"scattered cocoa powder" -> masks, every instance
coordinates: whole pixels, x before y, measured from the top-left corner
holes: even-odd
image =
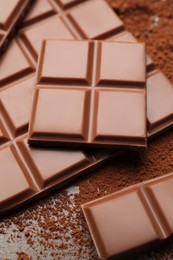
[[[70,186],[55,192],[50,196],[46,198],[35,202],[21,210],[16,212],[0,221],[0,260],[9,259],[29,260],[42,259],[48,260],[55,259],[79,260],[97,259],[97,255],[93,244],[85,221],[81,211],[80,205],[83,203],[121,189],[138,182],[169,173],[173,170],[173,131],[170,131],[154,140],[149,145],[148,150],[139,152],[129,151],[89,174],[81,177],[74,181]],[[123,20],[127,29],[133,33],[140,40],[146,42],[147,48],[150,55],[154,60],[157,65],[168,77],[173,82],[173,0],[107,0],[112,5]],[[173,247],[170,242],[163,247],[140,257],[141,260],[148,259],[160,260],[169,259],[173,259]]]

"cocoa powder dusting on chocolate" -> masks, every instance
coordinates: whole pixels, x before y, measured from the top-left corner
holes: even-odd
[[[171,130],[160,137],[153,140],[146,151],[137,152],[133,151],[128,151],[124,154],[110,161],[103,166],[89,174],[79,178],[69,186],[54,193],[50,196],[44,199],[40,200],[5,218],[1,219],[0,226],[0,260],[9,259],[33,259],[68,259],[93,260],[98,258],[86,224],[80,208],[80,204],[94,199],[121,189],[132,184],[158,176],[164,175],[173,171],[173,131]],[[146,42],[148,51],[150,55],[154,60],[157,65],[169,78],[173,82],[173,0],[108,0],[112,5],[123,20],[128,30],[130,31],[139,39]],[[163,247],[140,257],[141,260],[152,259],[164,260],[165,259],[173,259],[173,248],[170,242]]]

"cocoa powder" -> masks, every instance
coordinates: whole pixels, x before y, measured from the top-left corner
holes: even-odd
[[[0,225],[0,259],[18,259],[22,260],[35,259],[81,259],[79,260],[97,259],[97,255],[93,244],[85,221],[81,211],[80,205],[83,203],[113,192],[144,180],[167,174],[173,171],[173,130],[170,131],[155,139],[150,143],[147,151],[128,151],[117,158],[113,159],[103,166],[89,174],[80,177],[69,186],[55,192],[48,197],[31,204],[22,210],[16,212],[1,220]],[[146,42],[148,52],[155,62],[157,66],[161,69],[173,83],[173,0],[107,0],[123,20],[127,29],[133,33],[140,41]],[[173,248],[169,241],[165,246],[140,257],[139,259],[173,259]]]

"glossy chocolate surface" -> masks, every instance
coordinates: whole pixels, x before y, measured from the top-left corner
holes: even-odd
[[[143,44],[135,43],[120,43],[97,41],[61,41],[50,40],[43,42],[42,48],[37,68],[36,85],[36,91],[31,119],[29,135],[29,142],[39,144],[53,146],[63,145],[72,146],[110,146],[122,145],[129,146],[146,146],[146,106],[145,83],[145,48]]]
[[[162,177],[153,179],[127,188],[123,190],[82,205],[82,207],[86,220],[100,259],[129,259],[137,256],[137,254],[150,249],[154,246],[167,239],[172,235],[173,231],[172,219],[173,215],[172,204],[173,188],[173,174]]]

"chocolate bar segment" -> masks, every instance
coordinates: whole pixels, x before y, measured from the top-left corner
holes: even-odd
[[[28,118],[30,117],[32,105],[33,88],[34,84],[34,76],[32,73],[31,75],[10,85],[11,86],[6,89],[2,90],[0,93],[1,99],[0,103],[0,107],[3,112],[3,114],[6,119],[6,121],[9,126],[12,136],[15,137],[27,132],[28,126]]]
[[[151,198],[153,199],[153,203],[159,207],[155,209],[158,211],[158,219],[162,224],[162,237],[165,238],[170,236],[173,232],[173,226],[172,219],[173,215],[172,206],[173,188],[172,190],[173,184],[173,182],[172,173],[171,176],[167,178],[168,177],[162,178],[163,179],[157,181],[157,179],[155,182],[147,183],[146,188],[150,194]]]
[[[93,133],[92,138],[94,141],[99,143],[114,142],[118,144],[126,144],[130,146],[131,144],[135,146],[145,145],[145,130],[146,126],[145,121],[145,91],[120,91],[122,90],[112,91],[99,89],[95,91],[95,102],[97,105],[95,107],[93,119]],[[134,122],[129,122],[132,120]]]
[[[158,133],[167,129],[172,126],[173,122],[173,86],[170,81],[166,78],[162,72],[158,71],[156,71],[156,72],[149,76],[147,80],[147,95],[148,109],[147,113],[148,117],[148,130],[149,136],[154,136],[158,134]]]
[[[96,84],[101,86],[106,84],[106,87],[114,86],[121,87],[121,85],[127,87],[133,86],[132,87],[137,87],[141,85],[141,88],[145,88],[145,80],[146,76],[145,71],[145,48],[143,44],[118,43],[108,42],[99,42],[97,53],[96,76],[97,81]]]
[[[90,72],[92,70],[93,48],[93,44],[88,44],[88,42],[76,41],[51,41],[50,44],[44,43],[41,53],[38,71],[37,78],[37,83],[39,84],[46,83],[51,85],[52,83],[59,84],[59,80],[63,84],[66,82],[71,85],[74,81],[74,84],[82,84],[86,85],[91,84],[92,76]],[[48,64],[52,64],[49,67]]]
[[[37,86],[30,127],[29,140],[30,144],[55,145],[70,145],[106,146],[124,145],[131,146],[146,146],[146,103],[145,94],[145,49],[143,44],[117,43],[112,42],[90,41],[65,41],[45,41],[43,44],[39,61],[37,73]]]
[[[43,20],[52,15],[56,14],[56,12],[53,6],[49,0],[36,0],[33,4],[27,16],[22,23],[22,26],[27,26],[36,22]]]
[[[169,175],[140,183],[91,202],[82,205],[83,212],[87,222],[90,232],[98,253],[99,258],[104,260],[109,259],[127,259],[135,257],[140,253],[144,252],[158,245],[163,241],[167,239],[172,235],[173,231],[172,219],[173,215],[172,206],[172,198],[173,194],[172,190],[173,184],[173,174],[169,174]]]
[[[23,51],[19,44],[16,40],[13,40],[10,44],[10,45],[7,52],[1,57],[0,70],[1,71],[0,78],[0,88],[6,84],[13,82],[13,81],[18,79],[33,72],[34,70],[34,66],[28,57]],[[17,58],[17,63],[16,61]],[[15,63],[15,67],[14,65]]]
[[[7,207],[16,203],[19,203],[27,197],[31,196],[34,192],[35,188],[31,181],[29,177],[26,169],[22,161],[19,157],[14,148],[15,147],[10,147],[0,151],[0,159],[1,167],[0,176],[1,180],[0,185],[0,203],[1,207],[0,208],[4,210]]]
[[[26,14],[30,6],[33,1],[31,0],[1,0],[0,3],[0,55],[4,51],[8,44],[8,43],[12,36],[15,32],[16,28]]]
[[[71,21],[83,39],[93,39],[95,38],[100,39],[104,39],[109,36],[115,34],[120,31],[123,30],[123,24],[121,20],[115,14],[112,9],[108,6],[106,2],[101,0],[91,0],[93,1],[88,1],[82,5],[78,6],[70,11],[69,10],[68,16]]]

